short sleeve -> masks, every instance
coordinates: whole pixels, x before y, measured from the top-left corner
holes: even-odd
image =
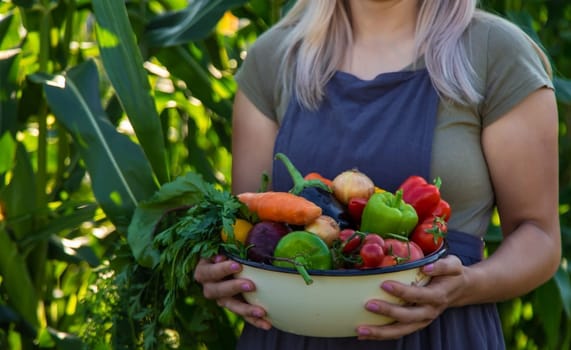
[[[480,110],[484,127],[491,124],[518,104],[534,91],[543,87],[553,88],[552,81],[537,47],[532,42],[519,28],[503,19],[498,19],[492,22],[488,32],[485,92],[484,97]]]
[[[283,29],[271,28],[260,36],[248,50],[246,57],[234,77],[237,83],[239,88],[258,109],[265,115],[273,120],[278,120],[278,107],[280,94],[278,80],[278,72],[280,64],[279,45],[284,34]]]

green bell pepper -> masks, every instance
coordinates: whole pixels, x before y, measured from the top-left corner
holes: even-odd
[[[362,215],[360,230],[364,232],[373,233],[381,235],[390,234],[395,234],[407,237],[418,223],[418,216],[414,208],[402,200],[402,190],[399,190],[395,193],[388,192],[376,193],[372,195],[365,206]]]

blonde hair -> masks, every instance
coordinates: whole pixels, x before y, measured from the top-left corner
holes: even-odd
[[[287,15],[277,25],[291,28],[283,43],[285,47],[284,56],[280,70],[280,77],[286,91],[294,91],[300,103],[307,108],[316,109],[324,96],[325,85],[341,65],[344,53],[352,44],[352,35],[348,4],[346,0],[298,0]],[[470,63],[469,57],[461,38],[474,16],[489,16],[476,8],[478,0],[420,0],[415,39],[415,57],[424,56],[424,61],[434,86],[440,95],[457,103],[466,104],[479,103],[482,99],[482,95],[477,89],[479,78]],[[544,62],[549,73],[549,62],[534,42]]]

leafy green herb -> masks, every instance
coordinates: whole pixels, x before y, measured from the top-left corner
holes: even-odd
[[[164,308],[159,318],[163,322],[171,322],[175,314],[175,308],[179,295],[186,295],[185,292],[192,283],[193,272],[200,258],[210,258],[218,253],[223,244],[220,235],[222,229],[229,233],[229,237],[233,237],[233,224],[243,208],[243,204],[229,192],[216,190],[212,185],[206,184],[203,199],[191,207],[171,226],[156,235],[154,239],[154,245],[160,250],[160,259],[157,268],[162,271],[167,291],[164,302]]]

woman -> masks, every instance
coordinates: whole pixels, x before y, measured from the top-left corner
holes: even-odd
[[[249,280],[227,278],[242,267],[221,257],[200,263],[194,274],[207,296],[247,320],[238,348],[248,349],[505,349],[495,302],[519,296],[541,285],[553,275],[560,261],[560,235],[558,217],[557,111],[549,69],[544,56],[525,34],[502,19],[476,10],[476,0],[300,0],[281,22],[258,39],[237,76],[240,89],[235,100],[233,128],[233,192],[256,191],[263,172],[270,173],[274,190],[288,190],[291,184],[283,166],[272,161],[276,151],[286,153],[304,174],[314,170],[329,178],[354,166],[370,176],[378,186],[394,191],[409,174],[442,179],[441,195],[451,203],[453,213],[449,223],[450,255],[423,269],[433,279],[427,287],[408,286],[388,281],[380,287],[410,303],[404,307],[371,299],[366,305],[368,311],[394,317],[398,321],[386,326],[359,325],[355,337],[326,339],[297,336],[272,328],[263,308],[243,302],[239,293],[253,291],[256,286]],[[494,207],[499,213],[504,239],[497,252],[482,261],[482,241]]]

